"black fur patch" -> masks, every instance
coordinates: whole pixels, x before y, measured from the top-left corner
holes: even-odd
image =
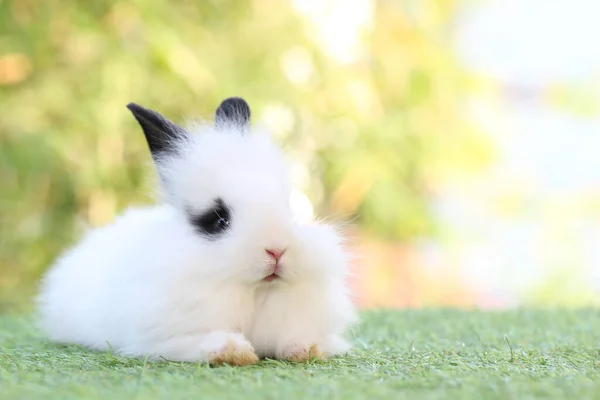
[[[217,109],[215,115],[215,123],[217,127],[232,125],[239,128],[243,128],[249,126],[251,115],[250,107],[244,99],[237,97],[232,97],[224,100]]]

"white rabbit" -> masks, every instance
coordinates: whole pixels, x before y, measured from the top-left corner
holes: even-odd
[[[132,103],[128,107],[142,127],[159,174],[164,201],[156,206],[128,210],[113,223],[90,231],[78,245],[64,254],[43,278],[37,304],[43,329],[54,342],[79,344],[97,350],[111,349],[123,355],[216,364],[245,365],[254,363],[261,357],[298,361],[341,354],[351,347],[342,337],[357,316],[346,282],[348,257],[338,231],[328,224],[299,225],[294,221],[289,202],[290,192],[283,155],[266,134],[250,131],[250,108],[242,98],[228,98],[216,110],[214,126],[196,125],[187,131],[153,111]]]

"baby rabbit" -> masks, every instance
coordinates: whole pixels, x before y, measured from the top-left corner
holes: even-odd
[[[344,353],[351,347],[342,336],[357,317],[346,283],[348,257],[338,232],[328,224],[300,225],[294,221],[289,202],[290,191],[283,155],[266,134],[253,131],[250,126],[250,108],[242,98],[228,98],[216,110],[214,125],[196,125],[187,130],[166,119],[158,113],[132,103],[127,106],[141,126],[158,172],[163,202],[155,206],[128,210],[111,224],[88,232],[78,245],[66,252],[43,278],[37,304],[42,326],[52,340],[61,343],[74,343],[98,350],[110,349],[127,356],[241,366],[255,363],[261,357],[298,361]]]

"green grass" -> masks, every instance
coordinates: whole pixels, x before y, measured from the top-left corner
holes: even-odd
[[[398,399],[517,399],[540,398],[573,399],[600,398],[600,315],[594,310],[566,311],[531,311],[525,310],[495,313],[432,310],[428,311],[364,312],[362,324],[353,331],[355,349],[349,356],[324,362],[318,361],[302,364],[268,361],[246,368],[219,367],[171,362],[151,363],[92,352],[73,346],[59,346],[46,343],[34,328],[32,318],[0,316],[0,399],[148,399],[152,398],[177,399],[205,398],[242,399],[368,399],[375,398]]]

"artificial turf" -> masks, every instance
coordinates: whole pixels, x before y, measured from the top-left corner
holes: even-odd
[[[412,310],[408,311],[371,311],[362,313],[362,322],[351,333],[355,347],[349,355],[336,359],[298,364],[265,360],[254,366],[239,368],[225,366],[212,368],[205,365],[168,362],[155,363],[118,357],[108,353],[96,353],[74,346],[61,346],[47,343],[35,328],[31,316],[0,316],[0,399],[216,399],[367,399],[374,398],[397,399],[519,399],[542,398],[569,399],[600,399],[600,314],[594,310],[517,310],[501,312],[442,310]]]

